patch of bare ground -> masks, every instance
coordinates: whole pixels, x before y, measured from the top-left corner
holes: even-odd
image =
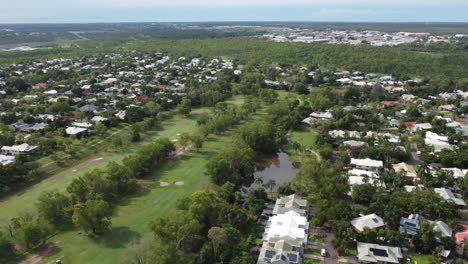
[[[56,244],[58,243],[56,242],[53,244],[46,247],[37,254],[27,259],[20,262],[18,263],[21,264],[34,264],[38,263],[45,257],[53,255],[55,248],[56,250],[55,244]]]

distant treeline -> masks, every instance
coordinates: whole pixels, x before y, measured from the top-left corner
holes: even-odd
[[[450,54],[439,56],[417,53],[397,47],[382,47],[343,45],[293,43],[278,43],[256,39],[236,38],[229,39],[191,40],[164,40],[133,42],[125,45],[130,49],[165,52],[183,55],[196,55],[212,57],[222,56],[239,60],[241,64],[277,64],[281,66],[288,66],[313,65],[329,69],[341,69],[392,74],[398,76],[441,77],[457,79],[468,76],[468,54]]]
[[[260,66],[270,64],[276,64],[280,66],[316,66],[326,69],[348,70],[391,74],[398,77],[403,76],[426,78],[441,78],[458,79],[468,76],[468,52],[458,52],[441,55],[427,54],[420,52],[409,51],[407,47],[376,47],[361,45],[357,46],[349,45],[316,44],[296,43],[278,43],[259,39],[245,38],[223,38],[221,39],[194,39],[172,40],[155,39],[151,40],[130,42],[113,47],[101,48],[79,48],[40,50],[28,52],[6,52],[0,53],[0,65],[50,58],[87,56],[95,54],[102,54],[110,52],[124,52],[134,50],[149,52],[166,52],[174,56],[182,55],[190,57],[198,56],[211,57],[221,57],[239,60],[241,64],[248,66]]]

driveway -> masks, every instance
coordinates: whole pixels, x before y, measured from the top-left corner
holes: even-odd
[[[358,263],[357,258],[352,256],[346,257],[340,257],[332,245],[332,242],[334,238],[333,234],[326,232],[325,235],[324,243],[309,241],[307,247],[309,248],[313,248],[318,249],[325,248],[328,254],[327,257],[313,256],[315,255],[306,254],[305,253],[304,258],[308,258],[320,260],[323,260],[325,264],[338,264],[339,262],[350,263]]]

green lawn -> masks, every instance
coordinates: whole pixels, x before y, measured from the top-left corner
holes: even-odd
[[[317,133],[310,131],[292,131],[291,134],[290,140],[294,142],[296,142],[308,148],[314,148],[315,146],[316,141],[317,137]]]
[[[411,263],[414,264],[437,264],[441,262],[439,259],[434,256],[430,255],[425,255],[414,253],[409,255],[409,256],[411,259]]]
[[[78,230],[64,233],[52,238],[51,241],[57,243],[57,253],[43,260],[42,264],[59,258],[66,263],[90,263],[103,264],[119,263],[125,254],[127,245],[131,240],[150,238],[151,234],[148,228],[148,223],[157,216],[167,215],[174,210],[176,199],[190,195],[198,190],[206,188],[209,184],[209,178],[205,173],[205,163],[215,155],[229,138],[212,136],[203,148],[203,153],[190,153],[177,160],[169,162],[156,169],[152,176],[141,183],[148,187],[148,191],[127,199],[121,203],[112,219],[112,231],[97,240],[78,234]],[[167,187],[159,187],[159,181],[165,181],[172,184]],[[184,181],[185,185],[179,186],[173,185],[173,181]]]
[[[305,249],[304,252],[306,254],[310,254],[316,256],[321,256],[321,251],[318,249],[313,249],[307,248],[309,249]]]
[[[142,144],[150,142],[158,138],[163,137],[172,139],[177,138],[177,134],[183,132],[193,132],[196,127],[196,119],[198,114],[210,111],[210,108],[194,108],[190,117],[184,118],[176,114],[170,119],[161,123],[161,127],[156,131],[150,131],[143,141],[125,148],[125,150],[111,153],[96,151],[96,153],[90,153],[81,163],[75,164],[72,167],[63,169],[54,175],[34,185],[23,188],[11,195],[0,198],[0,220],[15,217],[21,212],[30,210],[34,210],[34,204],[41,192],[49,190],[56,190],[65,191],[65,189],[71,182],[74,179],[93,169],[105,167],[108,162],[113,161],[119,162],[127,155],[132,153]],[[237,97],[226,102],[236,104],[240,104],[244,101],[242,97]]]
[[[309,150],[315,150],[315,144],[317,136],[317,133],[309,131],[290,131],[290,144],[287,144],[282,150],[289,154],[289,159],[292,161],[301,163],[302,161],[316,155]],[[297,143],[304,147],[297,149],[293,147],[293,143]]]
[[[56,235],[49,240],[57,246],[53,255],[43,259],[40,263],[47,263],[53,260],[60,259],[67,263],[120,263],[128,245],[133,240],[151,237],[148,227],[148,223],[157,216],[168,215],[174,208],[174,204],[178,198],[188,196],[197,191],[209,186],[210,179],[205,173],[205,165],[213,156],[217,154],[229,137],[209,136],[204,145],[201,153],[188,153],[176,160],[169,161],[156,169],[148,178],[140,181],[143,191],[131,197],[125,198],[117,207],[112,220],[112,231],[95,240],[83,234],[77,229]],[[136,150],[138,146],[146,142],[152,141],[160,137],[177,138],[177,134],[183,132],[193,132],[196,127],[196,119],[198,114],[211,111],[209,108],[197,108],[192,111],[192,115],[187,118],[176,115],[169,120],[162,122],[161,127],[158,131],[148,132],[144,142],[132,145],[123,151],[111,153],[97,153],[80,164],[55,175],[0,201],[0,220],[15,217],[21,212],[27,210],[34,211],[34,203],[41,192],[48,190],[55,190],[65,191],[66,186],[74,179],[93,169],[103,167],[110,161],[116,161],[120,162],[122,158]],[[238,105],[244,101],[241,96],[227,102]],[[171,183],[168,187],[159,187],[160,180]],[[174,181],[184,181],[185,185],[179,186],[173,185]]]

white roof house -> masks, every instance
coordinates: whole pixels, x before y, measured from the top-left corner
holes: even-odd
[[[333,117],[332,113],[328,112],[314,112],[310,114],[310,118],[311,117],[315,119],[328,120],[332,118],[333,118]]]
[[[432,125],[429,123],[418,123],[420,124],[416,124],[412,127],[412,131],[424,130],[428,130],[432,129]]]
[[[357,256],[359,261],[369,263],[399,263],[399,259],[403,258],[403,257],[400,247],[395,247],[383,246],[376,244],[357,242],[357,249],[358,253]]]
[[[58,93],[57,90],[53,89],[53,90],[44,91],[43,94],[50,95],[56,95]]]
[[[69,135],[76,135],[86,132],[88,129],[87,128],[73,127],[67,127],[66,130],[66,134]]]
[[[448,141],[448,137],[446,136],[440,136],[437,134],[430,131],[427,131],[426,133],[425,140],[425,144],[434,147],[434,152],[439,152],[443,149],[448,149],[453,150],[453,146],[446,142]]]
[[[362,170],[358,169],[352,169],[348,171],[348,184],[351,188],[351,189],[355,186],[365,184],[367,178],[367,183],[368,183],[375,186],[379,186],[385,188],[385,183],[384,183],[380,181],[380,177],[375,173],[371,171]]]
[[[361,232],[366,228],[374,229],[383,227],[386,225],[385,224],[382,218],[375,214],[371,214],[364,216],[355,218],[351,220],[351,224],[356,232]]]
[[[308,237],[306,231],[309,227],[309,223],[307,222],[307,218],[293,211],[290,211],[283,214],[276,215],[271,218],[271,223],[269,227],[265,231],[266,235],[265,242],[273,238],[296,241],[304,243],[307,243],[307,239]]]
[[[7,146],[3,146],[1,149],[3,153],[7,153],[12,155],[16,155],[20,153],[30,153],[34,151],[34,150],[38,148],[37,146],[33,146],[26,144],[28,143],[24,143],[20,145]]]
[[[452,192],[451,190],[444,188],[434,188],[434,191],[438,194],[444,199],[448,202],[453,202],[458,205],[461,206],[465,207],[466,205],[465,201],[463,199],[457,198],[455,196]]]
[[[352,79],[346,78],[342,78],[335,80],[340,83],[342,85],[346,85],[351,83],[352,81]]]
[[[94,125],[92,123],[86,122],[74,122],[70,125],[77,127],[84,128],[92,128]]]
[[[466,173],[462,172],[464,171],[458,168],[441,168],[441,170],[448,171],[448,172],[452,172],[454,177],[455,178],[459,178],[464,177]]]
[[[383,168],[383,161],[370,159],[371,158],[361,159],[356,159],[352,158],[350,164],[358,169],[367,170],[371,170],[375,171],[381,168]]]
[[[452,237],[453,230],[444,222],[442,221],[436,221],[434,222],[430,222],[434,224],[434,229],[436,232],[440,232],[440,237],[444,238],[447,237]]]
[[[108,120],[109,119],[101,116],[94,116],[90,121],[93,123],[104,122]]]
[[[448,142],[448,136],[441,136],[436,133],[429,131],[427,132],[426,133],[425,138],[428,139],[441,141]]]

